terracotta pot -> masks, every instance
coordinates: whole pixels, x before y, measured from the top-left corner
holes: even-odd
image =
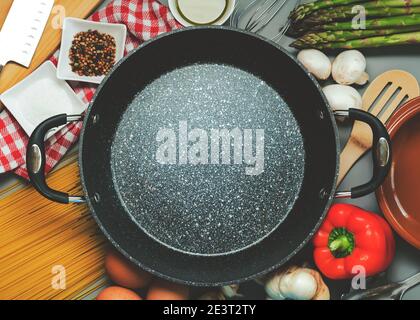
[[[399,109],[391,118],[387,126],[387,128],[392,140],[392,146],[394,154],[391,170],[387,178],[381,187],[377,191],[377,196],[380,207],[388,221],[399,235],[415,247],[420,249],[420,96],[408,102]]]

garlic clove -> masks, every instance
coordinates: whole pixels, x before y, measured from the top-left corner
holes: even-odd
[[[356,83],[362,76],[366,69],[366,59],[360,51],[356,50],[348,50],[341,53],[337,56],[333,62],[332,67],[332,75],[334,80],[339,84],[346,85],[350,85]]]
[[[280,282],[280,291],[284,295],[291,299],[296,300],[311,300],[315,295],[317,291],[317,283],[314,277],[307,270],[302,268],[303,269],[298,269],[291,273],[283,277]]]
[[[231,284],[233,285],[230,285],[222,287],[222,292],[226,298],[232,298],[237,297],[242,295],[238,294],[240,286],[236,284]]]
[[[287,297],[284,296],[280,290],[280,281],[283,276],[283,272],[276,274],[268,280],[265,286],[265,289],[266,293],[270,299],[275,300],[285,300]]]
[[[313,276],[317,283],[317,290],[315,294],[312,299],[313,300],[330,300],[330,292],[328,287],[325,283],[320,273],[314,270],[309,269],[309,271]]]
[[[318,50],[314,49],[306,49],[299,52],[297,56],[298,61],[302,63],[306,70],[315,76],[318,80],[325,80],[329,78],[331,74],[331,70],[332,68],[330,59],[322,52]]]

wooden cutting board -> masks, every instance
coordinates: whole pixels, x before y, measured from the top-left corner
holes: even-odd
[[[40,42],[31,64],[28,69],[13,63],[8,63],[5,67],[0,75],[0,94],[23,79],[47,59],[59,46],[61,38],[61,28],[56,26],[63,22],[64,17],[86,18],[97,6],[103,2],[103,0],[55,0],[55,5],[53,9],[43,35]],[[13,0],[0,0],[0,26],[2,26],[13,2]]]

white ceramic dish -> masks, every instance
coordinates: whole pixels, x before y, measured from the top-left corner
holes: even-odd
[[[168,0],[168,5],[172,14],[178,22],[187,27],[189,26],[206,25],[210,24],[213,25],[222,25],[229,19],[233,12],[236,4],[236,0],[226,0],[227,3],[226,8],[221,16],[219,16],[216,20],[211,23],[194,23],[190,20],[188,20],[188,17],[183,14],[179,9],[178,0]],[[200,0],[196,0],[197,3],[200,3]],[[205,8],[203,3],[203,11]],[[199,7],[196,5],[196,9]]]
[[[86,109],[87,105],[80,100],[71,88],[66,81],[57,79],[55,66],[49,61],[47,61],[31,74],[23,80],[5,92],[0,96],[0,100],[13,115],[28,135],[31,135],[35,128],[45,120],[55,115],[63,113],[72,114],[80,114]],[[55,128],[46,136],[48,137],[61,128]]]
[[[123,24],[117,24],[94,22],[73,18],[67,18],[64,20],[61,45],[58,65],[57,76],[59,79],[66,80],[88,82],[97,84],[101,83],[105,76],[87,77],[89,76],[81,76],[71,70],[69,54],[75,34],[81,32],[85,32],[89,30],[96,30],[102,33],[108,34],[114,37],[116,41],[116,62],[124,56],[124,52],[127,33],[127,27]]]

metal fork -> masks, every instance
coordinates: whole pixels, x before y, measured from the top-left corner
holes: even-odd
[[[406,292],[411,288],[419,284],[420,282],[420,273],[418,273],[403,281],[387,284],[376,288],[365,290],[358,290],[342,296],[342,300],[385,300],[383,299],[392,300],[401,300]]]

